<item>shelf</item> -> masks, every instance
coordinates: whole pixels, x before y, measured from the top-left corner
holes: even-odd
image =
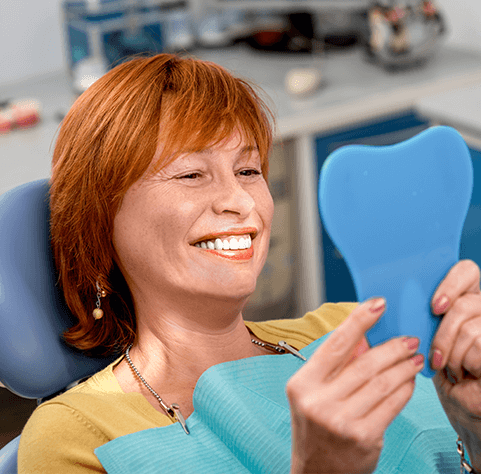
[[[358,10],[367,9],[369,4],[368,0],[282,0],[215,0],[212,2],[224,8],[255,9],[262,9],[269,10],[273,9],[278,10],[285,10],[312,9],[322,10],[331,9],[339,10],[340,9],[360,9]]]

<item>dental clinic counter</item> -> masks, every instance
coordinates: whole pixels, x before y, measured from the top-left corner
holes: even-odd
[[[227,49],[196,52],[196,56],[219,63],[239,75],[257,83],[269,96],[277,117],[276,137],[279,144],[275,156],[284,156],[285,164],[273,164],[274,176],[270,178],[270,185],[276,187],[276,168],[281,184],[294,189],[289,198],[291,209],[288,226],[283,217],[273,228],[274,235],[279,228],[278,241],[289,240],[291,245],[276,257],[276,248],[272,250],[271,273],[264,275],[264,283],[260,282],[259,305],[268,301],[260,296],[261,292],[273,286],[268,278],[279,278],[279,273],[290,273],[284,284],[292,288],[271,296],[271,303],[279,302],[289,294],[294,295],[297,316],[320,305],[326,299],[322,254],[322,236],[317,205],[317,187],[319,164],[320,137],[342,134],[350,130],[352,136],[356,137],[356,131],[394,121],[405,120],[405,116],[420,116],[408,128],[413,131],[426,127],[431,116],[422,119],[423,109],[420,104],[432,97],[441,97],[458,89],[481,86],[481,53],[444,48],[423,67],[406,71],[390,72],[365,60],[363,52],[358,49],[333,53],[317,59],[258,52],[239,46]],[[74,100],[65,73],[55,74],[0,87],[0,100],[34,98],[42,104],[40,125],[28,130],[17,130],[0,136],[0,194],[17,185],[33,180],[48,177],[56,132],[63,116]],[[284,86],[285,75],[292,67],[315,66],[320,68],[324,78],[321,87],[310,96],[303,98],[288,95]],[[282,209],[283,194],[281,190],[277,199]],[[477,128],[481,138],[481,123]]]

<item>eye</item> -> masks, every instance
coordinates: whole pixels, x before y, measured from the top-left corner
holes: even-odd
[[[242,170],[238,173],[242,176],[248,177],[253,176],[257,176],[261,174],[261,173],[259,170],[255,169],[244,169],[246,170]]]
[[[177,179],[185,179],[192,180],[201,177],[201,174],[197,172],[192,172],[194,173],[191,173],[177,177]]]

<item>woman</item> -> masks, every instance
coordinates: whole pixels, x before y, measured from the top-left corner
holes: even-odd
[[[243,322],[242,310],[253,290],[267,254],[274,205],[267,186],[268,156],[272,140],[269,111],[251,86],[215,65],[167,54],[124,62],[95,83],[76,101],[63,123],[55,149],[51,182],[52,244],[66,301],[80,322],[65,334],[66,341],[78,348],[93,353],[121,350],[123,356],[98,374],[36,409],[22,434],[19,455],[19,472],[105,472],[96,453],[113,442],[156,427],[192,429],[193,390],[203,374],[225,362],[273,360],[254,356],[284,352],[299,364],[286,386],[292,417],[292,462],[283,471],[294,473],[371,473],[377,468],[385,431],[413,395],[415,375],[423,368],[422,356],[416,354],[417,338],[395,338],[378,347],[368,348],[363,335],[383,313],[386,303],[381,297],[361,304],[327,304],[300,319],[257,323]],[[450,271],[433,296],[433,311],[445,315],[433,343],[432,367],[438,371],[434,382],[450,421],[466,445],[473,466],[481,471],[480,385],[481,301],[478,266],[463,260]],[[297,351],[339,326],[306,363],[298,359]]]

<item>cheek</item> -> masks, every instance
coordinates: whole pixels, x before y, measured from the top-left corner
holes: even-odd
[[[267,183],[263,181],[259,189],[258,187],[255,198],[257,211],[261,218],[264,224],[264,229],[270,229],[274,214],[274,202],[271,194],[268,187]]]
[[[114,220],[114,227],[112,240],[116,255],[116,261],[124,274],[127,272],[129,274],[137,268],[141,261],[142,255],[140,242],[143,240],[144,236],[142,235],[144,230],[139,225],[139,221],[134,219],[123,210],[117,214]]]
[[[267,201],[268,199],[267,206],[267,213],[268,217],[267,218],[270,224],[269,223],[269,228],[273,218],[274,212],[274,204],[273,199],[270,193],[268,195]]]
[[[168,249],[175,248],[172,246],[185,245],[190,228],[193,226],[199,215],[199,203],[179,199],[177,202],[165,202],[161,204],[161,212],[158,211],[151,214],[150,218],[152,226],[152,238],[157,240],[157,244]]]
[[[263,226],[263,238],[262,236],[263,244],[263,253],[262,257],[261,266],[263,266],[266,260],[269,249],[269,245],[272,223],[274,215],[274,203],[271,194],[267,190],[267,193],[263,193],[262,200],[258,200],[257,205],[258,213],[261,219]]]

